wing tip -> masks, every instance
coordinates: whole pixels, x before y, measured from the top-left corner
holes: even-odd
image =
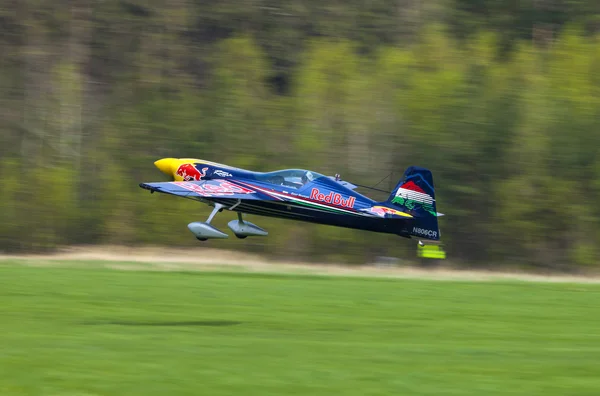
[[[157,188],[152,186],[148,183],[139,183],[139,187],[141,187],[143,189],[148,190],[152,192],[159,190]]]

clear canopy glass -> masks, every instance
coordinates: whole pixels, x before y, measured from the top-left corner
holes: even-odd
[[[284,186],[296,189],[303,187],[307,183],[324,176],[323,175],[313,171],[298,169],[285,169],[287,170],[282,170],[265,173],[257,177],[258,180],[270,183]]]

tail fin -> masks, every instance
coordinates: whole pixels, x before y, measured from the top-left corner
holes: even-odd
[[[437,217],[443,215],[437,212],[433,179],[431,171],[427,169],[415,166],[411,166],[406,171],[394,190],[386,202],[390,207],[398,207],[402,210],[414,216],[415,220],[410,231],[411,235],[430,240],[440,240],[440,233]]]

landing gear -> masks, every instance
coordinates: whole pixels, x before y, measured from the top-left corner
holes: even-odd
[[[238,220],[233,220],[228,223],[228,227],[233,231],[237,238],[242,239],[246,238],[248,236],[264,236],[268,235],[268,232],[252,223],[243,220],[242,214],[238,212]]]
[[[228,238],[228,235],[222,232],[215,227],[210,224],[215,215],[219,212],[223,210],[224,205],[218,203],[214,203],[214,208],[206,222],[193,222],[188,224],[188,228],[195,236],[197,240],[204,241],[210,239],[223,239]]]
[[[199,241],[205,241],[209,239],[225,239],[229,236],[210,224],[216,214],[226,208],[224,205],[215,202],[214,207],[206,222],[193,222],[187,225],[190,230]],[[268,235],[268,232],[252,223],[243,220],[242,214],[238,212],[238,220],[229,221],[228,226],[234,233],[237,238],[244,239],[250,236],[264,236]],[[238,203],[230,207],[229,210],[231,210],[241,203],[239,201]]]

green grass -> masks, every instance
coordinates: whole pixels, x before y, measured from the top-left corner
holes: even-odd
[[[191,272],[120,271],[96,268],[35,268],[8,263],[0,264],[0,395],[351,395],[598,395],[600,391],[600,285],[569,284],[464,282]]]

